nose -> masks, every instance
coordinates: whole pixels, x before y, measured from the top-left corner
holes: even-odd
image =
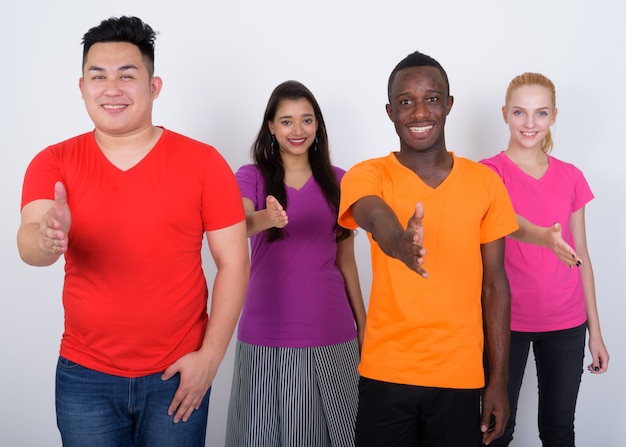
[[[531,113],[529,113],[525,115],[524,125],[528,128],[533,128],[534,126],[534,115]]]
[[[116,96],[121,94],[121,89],[119,83],[121,82],[117,79],[112,78],[108,79],[107,79],[104,85],[104,91],[105,95],[112,96]]]
[[[298,135],[302,134],[303,127],[301,123],[295,121],[292,127],[292,131],[294,135]]]
[[[422,120],[430,115],[430,111],[426,104],[425,104],[421,101],[416,101],[412,111],[413,116],[418,120]]]

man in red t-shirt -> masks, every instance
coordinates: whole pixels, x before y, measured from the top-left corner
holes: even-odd
[[[152,446],[204,445],[211,384],[229,343],[240,312],[249,275],[249,262],[244,210],[236,179],[225,161],[214,148],[152,124],[152,106],[161,89],[163,80],[154,75],[154,30],[135,16],[106,19],[83,36],[83,73],[79,86],[95,130],[46,148],[33,159],[25,174],[18,245],[21,258],[30,265],[48,266],[64,255],[66,276],[63,291],[65,322],[56,379],[57,423],[65,446],[147,445]],[[207,308],[208,288],[202,267],[201,250],[205,234],[217,269],[209,313]]]

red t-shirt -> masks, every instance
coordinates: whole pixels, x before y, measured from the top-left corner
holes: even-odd
[[[219,153],[212,147],[164,129],[161,137],[152,150],[134,167],[123,172],[108,161],[96,143],[93,131],[46,148],[36,156],[26,170],[21,207],[36,199],[53,199],[54,183],[59,180],[65,184],[72,219],[66,256],[63,294],[65,328],[61,344],[61,355],[86,367],[110,374],[127,377],[137,377],[162,371],[182,356],[200,347],[208,320],[207,311],[208,290],[202,267],[201,249],[204,232],[227,227],[245,219],[240,192],[232,171]]]

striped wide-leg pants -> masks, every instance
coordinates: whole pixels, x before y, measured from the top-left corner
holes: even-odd
[[[354,430],[358,401],[358,376],[357,367],[359,359],[358,342],[354,339],[343,344],[308,348],[280,348],[251,345],[238,341],[237,346],[227,423],[226,447],[335,447],[354,446]]]

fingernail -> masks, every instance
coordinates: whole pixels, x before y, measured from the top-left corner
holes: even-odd
[[[596,372],[599,371],[599,367],[597,366],[595,366],[594,369]]]

